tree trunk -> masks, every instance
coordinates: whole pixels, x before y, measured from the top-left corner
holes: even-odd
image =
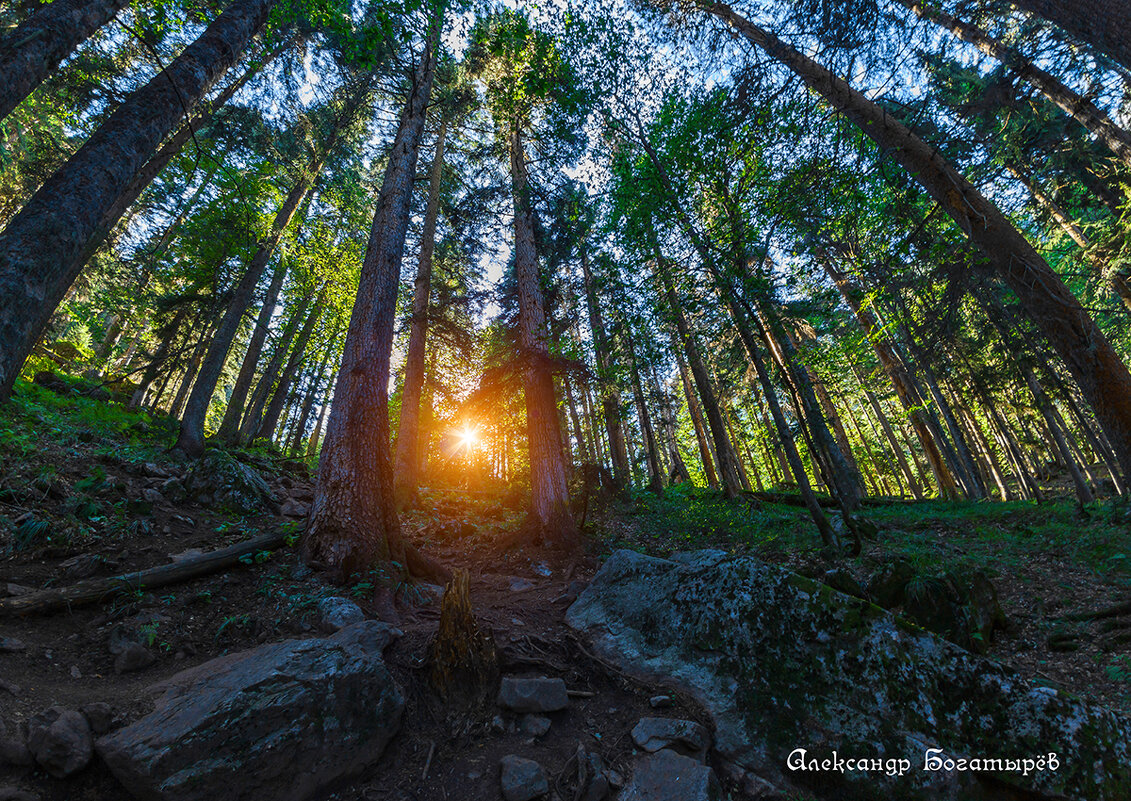
[[[287,272],[287,261],[281,258],[277,264],[262,304],[229,399],[222,422],[217,434],[221,441],[231,444],[238,440],[241,420],[246,409],[248,396],[276,306],[278,297]]]
[[[603,321],[596,285],[589,262],[587,250],[582,245],[581,260],[589,321],[598,369],[599,388],[602,404],[602,414],[609,444],[614,479],[622,489],[628,484],[630,473],[629,459],[624,437],[620,424],[623,416],[618,392],[613,382],[612,374],[614,369],[613,352]]]
[[[326,289],[322,288],[319,293],[298,336],[271,400],[264,415],[251,439],[262,438],[269,441],[273,440],[284,404],[288,399],[292,381],[306,353],[307,347],[323,312]]]
[[[746,39],[786,65],[908,171],[954,220],[1001,279],[1014,291],[1031,318],[1038,324],[1067,366],[1111,441],[1125,474],[1131,472],[1131,374],[1101,330],[1046,262],[1004,215],[931,146],[879,106],[830,71],[746,20],[725,4],[705,2],[700,6],[740,32]],[[1068,4],[1051,0],[1027,0],[1026,7],[1035,5],[1058,9],[1067,15]],[[1108,32],[1122,27],[1097,14],[1091,23]],[[1122,44],[1126,55],[1131,55],[1131,45]],[[1103,3],[1090,0],[1098,9]]]
[[[149,387],[156,377],[161,367],[167,359],[178,334],[188,312],[188,304],[183,304],[178,310],[168,325],[159,331],[161,340],[157,350],[145,370],[137,388],[129,401],[128,408],[137,409],[141,404]]]
[[[398,498],[411,499],[416,495],[419,478],[419,421],[421,392],[423,387],[433,258],[444,166],[444,150],[448,123],[445,117],[441,121],[435,145],[416,276],[409,339],[406,354],[405,373],[396,443],[396,490]]]
[[[513,121],[509,135],[509,142],[515,237],[514,255],[519,304],[519,328],[522,357],[526,363],[523,372],[532,492],[531,521],[544,538],[567,545],[573,545],[577,532],[570,510],[566,467],[562,456],[556,397],[547,341],[548,334],[534,237],[533,210],[529,194],[526,158],[518,122]]]
[[[718,488],[719,480],[715,471],[714,461],[707,435],[707,429],[703,417],[703,413],[689,374],[689,370],[680,345],[678,336],[673,332],[671,336],[672,340],[672,349],[675,356],[679,373],[695,435],[708,487],[712,489]]]
[[[1131,8],[1125,0],[1013,0],[1014,4],[1023,10],[1042,17],[1063,29],[1079,40],[1090,45],[1111,58],[1126,69],[1131,71]]]
[[[364,571],[377,562],[397,560],[415,574],[446,572],[417,555],[404,539],[395,507],[388,410],[388,388],[397,292],[418,157],[434,75],[437,48],[443,24],[443,10],[434,11],[424,51],[417,66],[386,167],[346,339],[315,488],[314,500],[302,547],[306,561],[323,565],[340,578]]]
[[[1131,134],[1119,126],[1091,101],[1071,89],[1051,74],[1041,69],[1020,52],[975,26],[952,16],[939,9],[928,7],[915,0],[898,0],[901,4],[912,10],[920,18],[927,19],[948,30],[956,36],[1007,67],[1020,78],[1033,86],[1050,101],[1078,122],[1123,161],[1126,165],[1131,166]]]
[[[632,335],[629,333],[621,338],[627,357],[637,414],[640,426],[649,479],[648,489],[657,494],[661,494],[664,486],[663,476],[664,472],[661,464],[659,450],[642,386],[639,367],[636,359]]]
[[[0,83],[0,122],[5,118],[86,39],[110,20],[127,4],[129,0],[55,0],[42,6],[14,30],[0,40],[0,75],[5,77]]]
[[[301,453],[302,442],[305,438],[306,429],[315,402],[319,394],[322,384],[326,377],[326,371],[332,350],[332,343],[333,337],[331,337],[331,344],[327,345],[322,361],[316,370],[311,374],[309,387],[305,395],[304,401],[288,451],[297,454]]]
[[[236,60],[263,23],[276,0],[237,0],[168,66],[125,101],[68,161],[44,183],[0,235],[0,400],[6,399],[23,364],[46,323],[77,276],[76,257],[86,249],[109,208],[176,124],[197,104],[211,86]]]
[[[667,309],[675,324],[680,343],[685,354],[710,428],[724,493],[728,497],[735,497],[743,490],[738,463],[733,444],[728,434],[710,378],[696,339],[685,315],[670,274],[669,265],[656,251],[655,273],[661,284],[667,303]]]

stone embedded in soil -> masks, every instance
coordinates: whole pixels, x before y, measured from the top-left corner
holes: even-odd
[[[528,801],[545,796],[549,791],[548,779],[541,765],[537,762],[514,755],[507,755],[502,758],[500,785],[504,801]]]
[[[400,725],[404,707],[403,695],[386,668],[381,654],[395,635],[389,625],[367,620],[328,637],[278,642],[215,659],[183,672],[151,688],[164,693],[151,714],[97,741],[97,750],[116,778],[137,798],[165,801],[249,801],[255,800],[298,801],[314,797],[335,781],[357,774],[376,763]]]
[[[307,516],[309,512],[309,506],[292,498],[290,498],[283,503],[279,514],[288,517],[299,518],[303,518]]]
[[[26,646],[21,640],[14,638],[0,637],[0,653],[11,653],[20,652],[26,650]]]
[[[564,679],[543,677],[531,678],[503,677],[498,700],[499,706],[517,712],[531,712],[535,713],[559,711],[568,707],[568,694]]]
[[[672,697],[667,695],[658,695],[650,698],[649,701],[650,708],[657,709],[669,708],[674,705],[674,701]]]
[[[341,597],[328,597],[320,600],[317,606],[317,610],[320,616],[320,626],[323,630],[332,633],[365,620],[365,615],[362,609],[354,602]]]
[[[527,735],[536,738],[545,735],[549,730],[551,726],[551,722],[549,718],[542,716],[530,714],[526,714],[521,718],[520,725],[521,731]]]
[[[270,488],[256,469],[240,462],[222,450],[209,448],[194,464],[183,480],[186,494],[204,505],[226,508],[245,513],[261,512],[266,507],[274,507],[275,503]]]
[[[52,707],[29,720],[27,746],[35,761],[51,775],[57,778],[65,778],[88,766],[93,754],[93,738],[88,722],[79,712],[58,707]]]
[[[114,664],[114,671],[118,674],[140,671],[152,665],[156,660],[155,656],[146,648],[139,643],[131,641],[125,643],[120,653],[116,656]]]
[[[8,723],[0,717],[0,767],[29,767],[34,764],[34,759],[27,746],[27,733],[25,724],[17,723]]]
[[[674,747],[678,749],[685,749],[697,755],[704,755],[710,746],[710,738],[706,728],[694,721],[671,718],[645,717],[640,720],[632,730],[631,735],[635,744],[644,751],[651,753],[665,748]]]
[[[81,706],[80,711],[87,720],[94,734],[99,735],[108,731],[114,726],[115,714],[113,708],[107,702],[92,702]]]
[[[723,761],[787,791],[828,783],[827,773],[787,770],[788,754],[801,747],[818,760],[832,755],[904,757],[921,768],[927,747],[941,747],[949,758],[1036,758],[1054,751],[1060,761],[1056,771],[997,771],[992,778],[1025,794],[1060,795],[1092,801],[1126,801],[1131,783],[1131,718],[1029,682],[1017,672],[919,629],[875,605],[832,591],[827,586],[753,558],[713,553],[689,554],[668,561],[621,550],[607,560],[586,591],[566,613],[567,624],[589,635],[597,654],[640,680],[661,680],[692,695],[714,719],[715,748]],[[912,769],[901,776],[872,771],[836,774],[840,796],[868,801],[894,798],[965,799],[985,791],[975,772]]]
[[[508,581],[508,585],[511,592],[522,592],[531,589],[535,586],[533,582],[525,578],[519,577],[511,577]]]
[[[719,786],[713,770],[693,759],[665,749],[636,761],[630,782],[619,797],[619,801],[715,801],[721,798]]]

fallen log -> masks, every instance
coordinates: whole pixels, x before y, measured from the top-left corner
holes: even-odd
[[[132,593],[177,583],[223,570],[236,564],[244,557],[264,551],[278,549],[286,544],[286,535],[273,532],[213,551],[185,558],[174,563],[110,577],[84,580],[68,586],[47,589],[9,598],[0,599],[0,616],[23,615],[50,612],[103,601],[124,592]]]

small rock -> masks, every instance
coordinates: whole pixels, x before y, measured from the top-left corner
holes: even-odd
[[[542,767],[537,762],[508,754],[501,759],[501,789],[505,801],[527,801],[544,796],[549,792],[548,780]]]
[[[85,717],[73,710],[67,710],[60,707],[52,707],[30,719],[28,731],[28,748],[37,763],[55,778],[65,778],[84,768],[90,761],[93,754],[93,740],[90,728]]]
[[[34,760],[27,746],[27,735],[26,728],[20,724],[8,724],[0,717],[0,766],[29,767],[34,764]]]
[[[823,583],[834,589],[851,596],[868,601],[867,593],[861,583],[846,568],[838,567],[825,572],[820,578]]]
[[[20,639],[12,638],[0,637],[0,653],[11,653],[20,652],[26,650],[26,646]]]
[[[333,596],[325,598],[319,601],[317,608],[320,618],[320,625],[323,630],[332,633],[365,620],[365,614],[357,604],[345,598]]]
[[[20,686],[7,680],[0,678],[0,690],[4,691],[15,697],[19,697],[21,690]]]
[[[599,754],[589,753],[586,758],[588,770],[588,782],[584,791],[581,796],[581,801],[603,801],[610,793],[610,783],[605,771],[603,762]]]
[[[649,699],[649,704],[651,708],[656,709],[670,708],[674,705],[674,701],[671,696],[661,695],[654,696]]]
[[[650,753],[671,747],[682,748],[698,756],[704,755],[710,744],[709,734],[703,726],[693,721],[671,718],[646,717],[641,719],[631,732],[634,743],[641,749]]]
[[[551,726],[551,722],[549,718],[542,716],[530,714],[525,714],[520,721],[520,727],[523,733],[529,736],[536,738],[543,736],[548,732]]]
[[[113,727],[115,715],[111,706],[105,702],[92,702],[81,707],[80,711],[87,720],[93,732],[97,735],[105,733]]]
[[[143,464],[141,472],[146,476],[154,478],[167,478],[171,475],[168,471],[160,467],[154,463],[150,462]]]
[[[713,801],[720,796],[719,786],[713,770],[697,761],[663,748],[663,750],[637,761],[630,784],[619,797],[620,801]]]
[[[16,597],[30,594],[37,591],[33,588],[10,582],[8,582],[5,587],[7,596]]]
[[[156,489],[150,488],[143,490],[142,495],[143,500],[155,506],[165,503],[165,498],[161,492]]]
[[[139,643],[131,641],[127,643],[122,651],[117,655],[114,665],[115,673],[119,674],[139,671],[153,664],[156,660],[153,654]]]
[[[73,679],[81,679],[82,675],[81,671],[77,665],[72,665],[70,669],[70,674]]]
[[[523,592],[531,589],[535,586],[533,582],[525,578],[519,577],[511,577],[508,582],[509,588],[512,592]]]
[[[907,585],[915,576],[915,569],[907,560],[899,559],[879,570],[868,583],[867,593],[873,602],[885,608],[891,608],[903,602]]]
[[[491,728],[494,733],[501,734],[506,732],[507,727],[506,722],[502,716],[498,714],[493,717],[491,724]]]
[[[517,712],[534,712],[538,713],[558,711],[566,708],[568,704],[568,695],[564,679],[543,677],[529,678],[503,677],[498,700],[499,706]]]
[[[98,573],[105,563],[103,559],[92,554],[80,554],[64,561],[60,564],[65,578],[75,580],[88,578]]]

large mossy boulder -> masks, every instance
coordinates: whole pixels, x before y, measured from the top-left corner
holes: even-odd
[[[184,481],[184,488],[188,496],[204,505],[228,509],[242,513],[251,513],[263,511],[265,507],[277,507],[269,486],[256,469],[239,461],[224,451],[209,447],[186,474]]]
[[[997,662],[973,654],[874,605],[760,560],[708,551],[661,559],[621,550],[611,557],[566,614],[569,626],[588,635],[600,656],[642,679],[667,684],[695,696],[715,719],[717,751],[736,778],[769,782],[786,792],[802,788],[824,798],[856,800],[1013,798],[1057,798],[1115,801],[1131,798],[1131,719],[1046,687],[1037,686]],[[855,769],[834,762],[826,769],[811,762],[834,758],[881,760]],[[958,759],[1000,759],[1001,763],[977,763],[985,772],[958,769]],[[938,770],[927,770],[931,749],[940,749]],[[805,749],[806,769],[798,769],[798,749]],[[1042,770],[1015,760],[1042,760]],[[1048,755],[1055,754],[1056,770],[1051,770]]]
[[[162,694],[152,713],[96,742],[96,749],[113,774],[135,798],[165,801],[251,801],[255,799],[302,801],[324,792],[329,785],[374,765],[399,728],[404,708],[403,695],[387,670],[381,654],[396,632],[383,623],[366,620],[327,638],[285,641],[215,659],[170,678],[153,689]]]

